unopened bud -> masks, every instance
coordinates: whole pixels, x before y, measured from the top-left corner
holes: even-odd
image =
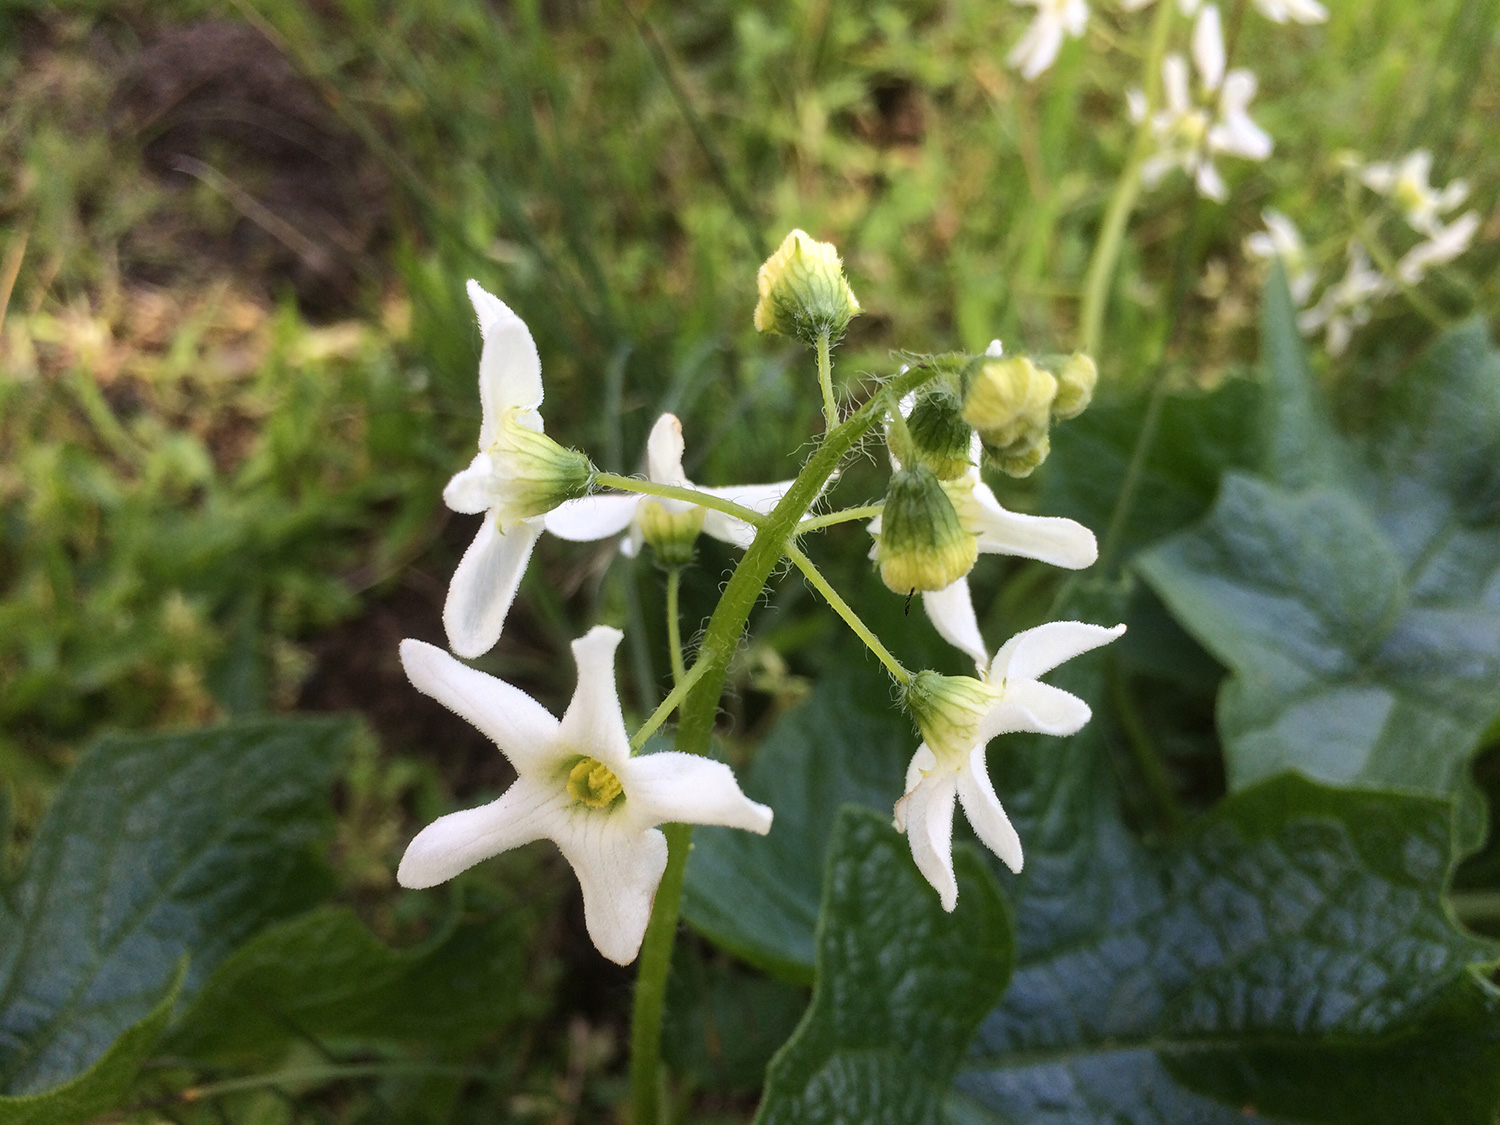
[[[1054,418],[1065,420],[1073,418],[1082,413],[1090,404],[1098,379],[1098,368],[1093,358],[1083,353],[1076,352],[1064,359],[1056,371],[1058,387],[1052,410]]]
[[[545,514],[564,502],[587,494],[593,473],[589,459],[581,453],[565,448],[539,430],[523,424],[518,418],[519,410],[513,408],[504,414],[496,431],[495,441],[487,451],[497,475],[505,484],[495,509],[497,521],[503,532],[520,520]]]
[[[921,464],[893,473],[883,507],[875,554],[883,582],[894,592],[902,594],[943,589],[970,571],[978,557],[977,535],[964,527],[947,492],[932,470]]]
[[[1023,478],[1030,475],[1046,458],[1050,452],[1050,435],[1043,429],[1039,434],[1027,436],[1004,448],[985,446],[984,450],[987,462],[999,470],[1014,478]]]
[[[913,677],[905,689],[903,705],[916,723],[927,746],[939,760],[960,761],[980,742],[980,726],[985,714],[1000,700],[1000,690],[973,677],[942,675],[927,669]]]
[[[821,335],[833,340],[843,335],[851,318],[862,311],[844,275],[840,258],[833,244],[816,241],[801,230],[793,230],[773,255],[761,266],[757,277],[759,300],[754,313],[754,324],[758,331],[797,337],[809,346],[814,346]]]
[[[660,500],[647,498],[642,501],[637,511],[638,524],[644,541],[652,547],[660,563],[667,567],[686,566],[692,562],[695,542],[703,526],[706,510],[700,506],[667,499]]]
[[[929,467],[940,480],[951,480],[961,476],[971,467],[970,448],[973,429],[963,418],[962,403],[957,394],[946,388],[928,388],[919,393],[907,421],[915,455],[919,461]]]
[[[983,364],[970,381],[963,407],[963,417],[978,431],[985,445],[1003,449],[1047,429],[1051,409],[1058,390],[1057,378],[1038,367],[1026,356],[993,360]]]

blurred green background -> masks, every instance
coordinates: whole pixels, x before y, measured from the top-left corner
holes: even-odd
[[[178,727],[291,710],[354,712],[361,721],[338,766],[333,896],[391,941],[436,932],[445,922],[394,892],[394,863],[417,825],[503,789],[508,768],[481,736],[408,688],[395,657],[402,636],[441,642],[441,599],[474,523],[442,508],[441,486],[473,453],[479,335],[462,287],[473,276],[527,320],[542,355],[548,430],[611,471],[638,472],[647,429],[663,409],[684,418],[688,476],[707,484],[788,477],[821,421],[815,373],[796,346],[752,331],[756,267],[793,225],[838,244],[864,310],[839,352],[840,391],[857,397],[865,373],[889,373],[894,349],[1072,348],[1082,274],[1130,137],[1122,91],[1138,81],[1144,17],[1105,7],[1041,80],[1028,85],[1003,63],[1031,11],[980,0],[923,3],[390,0],[8,3],[0,7],[0,766],[7,787],[10,871],[79,750],[100,732]],[[1114,285],[1100,362],[1104,403],[1158,379],[1211,387],[1253,363],[1260,272],[1240,248],[1268,205],[1292,215],[1332,277],[1349,231],[1341,153],[1390,160],[1421,144],[1437,154],[1436,183],[1464,175],[1483,206],[1497,198],[1500,78],[1491,1],[1338,3],[1318,28],[1235,19],[1234,59],[1261,77],[1252,113],[1277,141],[1267,164],[1224,161],[1231,203],[1198,203],[1181,175],[1142,198]],[[451,909],[507,914],[529,992],[481,1050],[484,1084],[448,1077],[444,1100],[478,1120],[605,1121],[618,1094],[629,975],[602,964],[582,937],[575,887],[558,856],[528,848],[469,875]],[[567,643],[597,619],[627,627],[622,695],[637,717],[650,712],[667,678],[659,575],[650,564],[544,537],[499,647],[480,663],[559,709],[573,686]],[[737,756],[838,657],[835,622],[793,581],[772,592],[732,680]],[[375,1110],[400,1118],[432,1099],[431,1078],[321,1084],[299,1099],[256,1090],[215,1101],[232,1120],[347,1120]],[[957,670],[962,662],[871,579],[863,530],[850,525],[818,544],[819,561],[903,653]],[[1500,307],[1500,212],[1489,211],[1473,250],[1424,290],[1447,316]],[[1036,565],[1009,561],[975,576],[980,617],[998,633],[1039,621],[1058,578]],[[1397,299],[1355,341],[1364,379],[1390,378],[1434,329]],[[747,978],[693,945],[679,987],[742,989],[779,1040],[802,998]],[[760,1074],[720,1052],[697,1111],[745,1118]],[[706,541],[684,588],[689,624],[711,608],[730,552]],[[875,451],[846,474],[839,495],[860,503],[879,488]],[[690,997],[680,1058],[718,1039]],[[1034,511],[1047,469],[1004,494],[1011,507]],[[1347,410],[1357,415],[1363,387],[1324,370]],[[174,1103],[166,1117],[216,1120]]]

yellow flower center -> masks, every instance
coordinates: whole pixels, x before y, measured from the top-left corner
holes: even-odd
[[[571,798],[593,808],[606,808],[623,796],[623,787],[614,772],[595,758],[586,756],[580,759],[569,772],[567,780],[567,790]]]

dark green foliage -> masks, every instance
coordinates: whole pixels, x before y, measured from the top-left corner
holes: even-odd
[[[190,957],[182,987],[185,996],[198,991],[221,960],[263,926],[311,906],[327,888],[329,875],[315,852],[331,828],[327,793],[348,726],[339,721],[264,720],[180,734],[106,737],[85,754],[57,794],[38,830],[0,929],[0,1085],[9,1094],[37,1093],[67,1081],[94,1063],[122,1033],[157,1009],[184,956]]]
[[[963,889],[955,912],[945,914],[932,890],[911,863],[907,843],[875,812],[845,807],[834,822],[817,933],[816,979],[811,1006],[796,1032],[772,1061],[756,1125],[938,1125],[944,1094],[976,1025],[1005,988],[1013,963],[1012,925],[1006,905],[979,857],[968,848],[958,851],[954,865]]]

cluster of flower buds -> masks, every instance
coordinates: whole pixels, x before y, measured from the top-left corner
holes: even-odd
[[[997,341],[983,356],[943,355],[922,361],[940,373],[889,419],[888,440],[894,469],[879,521],[871,527],[877,539],[872,553],[886,587],[901,594],[937,593],[968,575],[981,551],[1000,549],[984,545],[988,512],[977,473],[981,459],[1013,477],[1026,477],[1049,453],[1051,422],[1078,416],[1090,403],[1097,380],[1097,367],[1089,356],[1004,357]]]

